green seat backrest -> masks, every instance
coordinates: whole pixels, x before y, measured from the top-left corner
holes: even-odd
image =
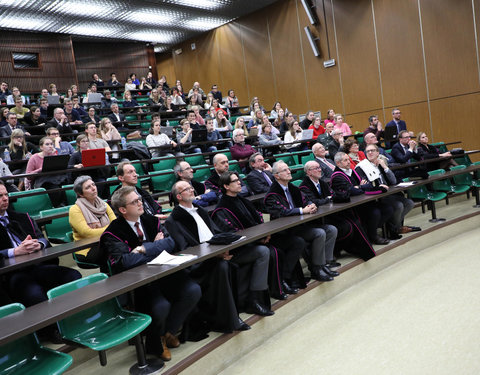
[[[132,121],[137,120],[137,116],[131,115],[129,115],[125,117],[126,121]]]
[[[193,177],[195,180],[196,181],[202,182],[206,180],[211,176],[211,172],[209,167],[206,164],[204,165],[195,166],[194,171],[195,169]]]
[[[70,188],[67,190],[65,190],[66,197],[67,199],[67,203],[68,205],[72,205],[75,204],[77,197],[77,196],[73,189],[73,184],[69,184],[71,185],[62,185],[62,188]]]
[[[306,165],[305,164],[309,161],[314,160],[314,156],[313,153],[309,153],[311,154],[305,155],[300,156],[301,160],[300,164]]]
[[[101,324],[116,316],[120,309],[117,301],[114,297],[113,299],[97,304],[90,308],[68,317],[58,322],[62,335],[69,337],[74,337],[88,330],[93,330]],[[108,278],[107,274],[101,273],[97,273],[78,280],[73,281],[49,290],[47,293],[48,299],[53,299],[57,297],[92,284]]]
[[[115,190],[116,190],[120,183],[117,177],[111,177],[106,180],[108,181],[115,181],[118,183],[110,185],[109,186],[110,195],[112,195]]]
[[[430,176],[445,174],[445,170],[443,169],[436,169],[438,170],[429,171],[428,174]]]
[[[72,229],[69,222],[69,215],[63,217],[52,219],[52,223],[45,224],[45,229],[48,239],[56,240],[60,240],[64,242],[70,242],[70,233]],[[47,217],[53,215],[64,213],[69,211],[70,205],[65,207],[53,208],[54,209],[44,210],[39,213],[41,218]]]
[[[453,176],[454,182],[455,184],[460,185],[465,185],[472,186],[473,184],[473,176],[469,173],[464,173],[466,174],[461,174]],[[466,169],[466,166],[462,165],[457,166],[451,167],[451,171],[455,171],[462,170]]]
[[[458,164],[467,166],[467,167],[471,165],[472,163],[470,158],[468,154],[464,154],[458,157],[455,157],[454,159]]]
[[[227,151],[219,150],[220,152],[221,153],[225,155],[228,159],[229,161],[233,160],[232,156],[230,151]]]
[[[15,202],[11,199],[13,208],[16,212],[27,213],[34,218],[38,218],[40,211],[53,208],[52,204],[49,197],[44,188],[37,188],[39,189],[34,189],[23,192],[17,192],[9,193],[9,197],[16,198]],[[44,194],[40,194],[32,196],[21,196],[27,193],[32,193],[34,192],[44,192]]]
[[[155,175],[155,172],[150,172],[149,174],[152,182],[153,188],[153,190],[157,192],[160,191],[170,191],[173,185],[176,181],[176,178],[174,174],[172,169],[168,169],[163,172],[171,172],[167,174]]]
[[[295,180],[291,182],[292,184],[298,187],[302,182],[302,180]]]
[[[153,167],[154,171],[163,171],[169,169],[173,169],[173,168],[176,164],[176,159],[172,158],[159,158],[154,160],[158,161],[154,163],[153,162]]]
[[[289,153],[287,154],[283,153],[285,154],[280,154],[274,155],[274,156],[277,162],[281,160],[285,162],[288,166],[293,166],[297,164],[294,159],[293,155]]]
[[[187,156],[183,159],[187,162],[193,167],[193,166],[204,165],[205,163],[205,157],[202,155],[204,154],[196,154],[191,156]]]

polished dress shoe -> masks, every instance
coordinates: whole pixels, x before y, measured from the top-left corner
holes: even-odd
[[[333,279],[333,277],[329,275],[320,267],[311,272],[311,277],[316,280],[321,281],[327,282],[328,281],[332,281]]]
[[[339,276],[339,273],[336,271],[330,269],[327,265],[323,265],[322,268],[325,273],[330,276],[334,277]]]
[[[412,232],[412,228],[411,228],[407,226],[403,226],[399,228],[398,232],[399,234],[403,234]]]
[[[270,316],[274,314],[274,312],[266,308],[256,301],[255,301],[250,304],[250,306],[245,310],[247,313],[254,314],[264,316]]]
[[[163,353],[160,354],[160,358],[165,361],[170,361],[171,359],[171,354],[166,344],[166,340],[165,336],[161,336],[161,341],[163,348]]]
[[[180,342],[178,338],[174,335],[169,332],[168,331],[165,335],[165,339],[167,347],[170,348],[176,348],[180,346]]]
[[[420,231],[423,230],[419,227],[413,226],[408,226],[408,228],[410,228],[412,232]]]
[[[278,300],[286,300],[288,297],[289,296],[285,293],[280,293],[276,294],[272,294],[271,297]]]
[[[235,329],[238,331],[246,331],[251,329],[251,327],[240,318],[238,318],[239,327]]]
[[[297,294],[299,291],[299,289],[291,287],[284,279],[281,283],[281,286],[284,293],[289,294]]]
[[[327,266],[330,268],[334,268],[342,266],[341,265],[341,264],[335,260],[332,260],[327,262]]]
[[[380,245],[385,245],[389,243],[389,240],[379,236],[377,236],[372,242],[373,244]]]

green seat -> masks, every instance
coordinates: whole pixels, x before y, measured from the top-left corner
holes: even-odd
[[[154,191],[156,192],[163,191],[170,191],[173,185],[176,181],[176,178],[174,172],[173,174],[173,169],[167,169],[162,172],[162,173],[167,172],[171,172],[167,174],[155,174],[155,172],[151,172],[149,173]]]
[[[115,184],[111,184],[107,185],[109,186],[110,195],[114,194],[113,193],[117,188],[120,184],[120,183],[117,177],[111,177],[107,179],[107,183],[109,181],[114,181],[118,182]]]
[[[230,151],[226,150],[218,150],[220,154],[221,153],[224,154],[228,159],[230,161],[234,160],[233,159]]]
[[[469,191],[470,186],[466,185],[460,185],[452,184],[449,178],[444,179],[433,182],[433,191],[440,191],[448,193],[463,193]],[[433,171],[428,172],[429,176],[441,175],[445,174],[445,169],[438,169]]]
[[[77,197],[77,196],[73,189],[73,184],[68,184],[70,185],[62,185],[62,188],[68,188],[65,192],[67,200],[67,204],[70,205],[71,205],[75,204]]]
[[[125,115],[125,120],[128,121],[132,121],[137,120],[137,116],[133,115],[127,115],[126,117]]]
[[[16,198],[16,202],[11,199],[13,208],[16,212],[27,213],[34,219],[40,218],[40,211],[49,209],[54,208],[52,204],[49,197],[44,188],[36,188],[38,189],[27,190],[29,191],[15,192],[9,193],[9,197]],[[22,196],[28,193],[33,193],[35,192],[44,192],[44,194],[40,194],[32,196]]]
[[[70,367],[73,361],[70,355],[52,350],[44,347],[40,345],[35,333],[33,333],[3,345],[0,349],[0,375],[15,374],[15,375],[24,374],[28,375],[35,374],[62,374],[66,369]],[[25,309],[23,305],[19,303],[12,304],[0,307],[0,319],[9,315]]]
[[[151,123],[149,122],[144,122],[140,123],[141,128],[144,129],[148,129],[146,130],[150,129],[150,127]]]
[[[311,154],[305,155],[300,156],[301,160],[301,164],[304,165],[309,161],[315,160],[313,159],[315,158],[313,154],[314,153],[309,153]]]
[[[299,187],[302,182],[302,180],[295,180],[290,182],[295,186]]]
[[[176,159],[172,158],[155,158],[156,162],[154,164],[153,162],[153,167],[154,171],[163,171],[169,169],[173,169],[173,168],[176,164]]]
[[[424,205],[426,201],[427,204],[432,213],[432,218],[428,221],[433,222],[443,221],[446,219],[438,218],[436,216],[436,211],[435,202],[442,200],[447,198],[447,194],[443,192],[433,192],[428,190],[426,185],[422,185],[416,186],[407,190],[407,194],[410,199],[420,200],[422,204],[422,210],[424,214],[425,212]],[[402,180],[405,182],[409,182],[408,177]]]
[[[193,154],[195,155],[186,156],[185,155],[184,160],[189,163],[192,167],[205,164],[205,157],[202,155],[204,154]]]
[[[472,163],[470,158],[468,154],[464,154],[462,155],[454,158],[454,161],[458,163],[457,164],[461,165],[470,166]]]
[[[292,171],[292,180],[302,179],[304,175],[303,166],[302,164],[298,164],[295,160],[294,155],[291,153],[285,153],[281,154],[274,155],[274,156],[277,162],[278,161],[283,160],[290,168]]]
[[[240,178],[243,180],[245,179],[245,175],[242,170],[239,164],[238,165],[238,161],[231,161],[233,162],[229,162],[229,169],[230,171],[234,171],[238,173]]]
[[[66,243],[72,241],[72,230],[69,221],[69,216],[68,215],[58,218],[52,219],[52,222],[48,224],[45,224],[45,230],[48,240],[53,243]],[[42,218],[58,214],[68,213],[70,206],[56,208],[40,211],[40,217]]]
[[[58,327],[61,335],[66,339],[77,344],[90,348],[99,352],[100,359],[102,366],[106,366],[106,359],[104,351],[128,340],[141,333],[151,322],[151,317],[147,315],[122,309],[115,297],[64,319],[58,322]],[[50,300],[65,294],[100,281],[109,278],[106,274],[98,273],[65,284],[52,289],[47,292],[47,295]]]
[[[437,148],[439,153],[444,153],[448,151],[447,146],[446,147],[445,142],[435,142],[437,143],[432,143],[431,145]]]
[[[474,173],[474,177],[477,179],[480,179],[480,170],[476,170]],[[471,164],[474,166],[476,166],[480,165],[480,161],[479,162],[475,162]]]
[[[174,120],[168,121],[167,119],[168,123],[168,126],[172,127],[177,126],[179,125],[179,121],[178,120]]]
[[[207,167],[209,166],[205,164],[203,165],[199,165],[194,168],[194,172],[193,177],[195,180],[196,181],[202,182],[206,180],[211,176],[211,172],[209,167]]]

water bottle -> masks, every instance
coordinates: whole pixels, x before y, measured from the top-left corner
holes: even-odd
[[[126,150],[127,149],[127,145],[126,138],[122,136],[121,139],[122,149]]]
[[[166,122],[166,126],[169,127],[170,125],[170,123],[168,119]]]
[[[109,159],[108,153],[106,151],[105,154],[105,164],[108,165],[110,164]]]
[[[6,149],[5,147],[3,160],[6,162],[11,161],[10,153],[7,147]]]

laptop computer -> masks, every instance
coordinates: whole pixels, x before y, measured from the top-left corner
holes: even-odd
[[[161,126],[161,133],[165,134],[169,137],[172,137],[173,135],[173,133],[174,127],[168,126]]]
[[[88,95],[88,103],[101,103],[101,100],[103,96],[101,93],[91,93],[89,94]]]
[[[92,149],[82,150],[81,154],[82,158],[82,163],[84,167],[99,166],[103,166],[107,163],[106,162],[105,148],[101,148],[97,149]]]
[[[200,129],[196,130],[193,130],[192,133],[192,142],[202,142],[207,140],[207,130],[205,129]]]
[[[305,129],[307,130],[303,130],[302,135],[302,140],[311,140],[313,137],[313,129]]]
[[[47,103],[50,105],[60,104],[60,96],[47,95]]]
[[[258,136],[259,129],[257,128],[250,128],[248,131],[248,136],[251,137]]]
[[[42,172],[49,172],[54,171],[63,170],[67,169],[69,160],[70,159],[70,155],[66,154],[68,155],[59,155],[45,156],[43,162],[42,168]]]
[[[397,127],[395,126],[386,126],[384,132],[384,140],[388,142],[397,141],[398,139],[398,134]]]

